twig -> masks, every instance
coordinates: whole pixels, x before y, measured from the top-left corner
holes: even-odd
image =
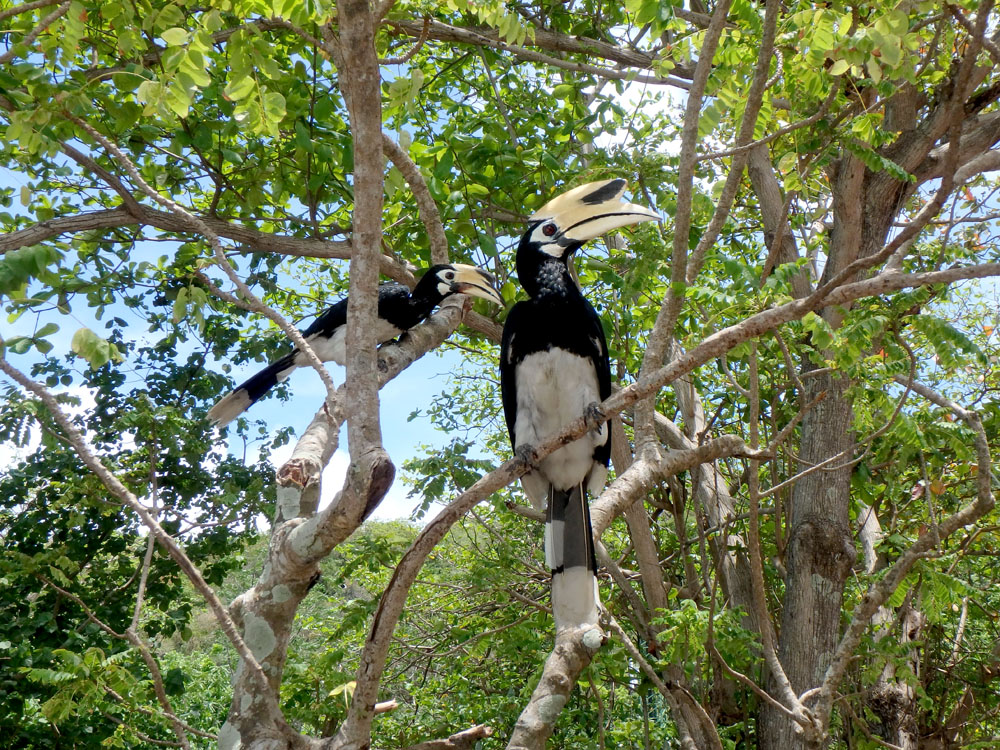
[[[37,26],[22,39],[13,45],[9,51],[0,56],[0,65],[5,65],[15,57],[19,47],[24,47],[29,48],[43,31],[49,26],[65,14],[69,9],[71,3],[67,0],[55,10],[41,20]]]
[[[733,156],[752,150],[757,147],[771,142],[786,134],[813,124],[825,116],[840,90],[841,82],[838,78],[834,83],[829,93],[815,113],[806,118],[790,124],[760,139],[731,149],[700,155],[696,160],[700,162]]]
[[[39,8],[57,4],[61,0],[37,0],[18,6],[13,6],[0,11],[0,21],[15,15],[19,15]]]
[[[397,57],[381,59],[379,64],[386,65],[400,65],[409,61],[422,48],[428,37],[430,28],[430,23],[431,19],[425,16],[423,28],[416,42],[404,55]],[[383,13],[379,12],[379,18],[384,17]]]
[[[402,147],[386,134],[382,132],[382,145],[387,155],[403,176],[410,188],[418,209],[418,213],[427,233],[430,245],[432,262],[436,264],[447,263],[449,258],[449,248],[440,213],[427,184],[419,169]]]

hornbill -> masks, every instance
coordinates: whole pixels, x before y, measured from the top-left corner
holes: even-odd
[[[469,294],[503,305],[503,300],[494,287],[495,281],[491,274],[474,266],[459,264],[439,264],[428,269],[411,292],[405,285],[392,283],[379,285],[375,339],[380,344],[395,338],[426,319],[438,304],[452,294]],[[208,413],[208,417],[219,427],[226,426],[262,397],[279,382],[287,378],[293,370],[307,364],[306,356],[297,349],[268,365],[216,403]],[[342,365],[346,363],[345,341],[348,299],[344,297],[320,315],[301,333],[321,361],[333,361]]]
[[[598,404],[612,393],[608,352],[600,317],[583,295],[569,271],[568,260],[585,242],[619,227],[660,219],[656,211],[620,200],[627,184],[622,178],[584,184],[554,198],[529,218],[529,227],[521,238],[516,255],[517,276],[530,298],[514,305],[507,318],[502,335],[500,371],[503,405],[509,436],[516,453],[528,460],[532,446],[556,433],[566,424],[585,415],[599,419]],[[552,573],[552,606],[557,629],[598,623],[598,602],[594,545],[586,493],[598,494],[605,484],[611,448],[609,425],[605,424],[548,455],[520,479],[523,487],[536,510],[547,506],[545,536],[546,562]]]

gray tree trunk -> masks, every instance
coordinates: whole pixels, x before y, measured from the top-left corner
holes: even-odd
[[[804,477],[795,485],[789,510],[789,533],[786,551],[786,593],[780,623],[779,658],[795,692],[800,695],[807,689],[819,685],[839,637],[843,589],[856,555],[850,532],[848,509],[850,467],[839,467],[846,461],[836,460],[831,471],[816,471]],[[851,447],[853,443],[851,429],[852,409],[844,394],[846,383],[827,374],[806,378],[806,402],[810,402],[825,390],[827,395],[803,420],[800,453],[804,467],[823,461]],[[768,707],[762,711],[761,748],[789,750],[807,747],[786,715]]]

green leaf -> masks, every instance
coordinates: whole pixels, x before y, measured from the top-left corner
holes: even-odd
[[[102,366],[112,359],[119,360],[120,355],[116,347],[105,339],[102,338],[88,328],[84,327],[79,329],[74,335],[71,342],[72,351],[87,361],[93,370]]]
[[[231,78],[224,91],[226,97],[234,101],[238,101],[247,97],[255,90],[256,82],[251,76],[247,75],[237,78]]]
[[[189,32],[182,28],[177,27],[173,27],[167,29],[160,33],[160,37],[170,46],[180,46],[186,44],[189,38]]]
[[[832,76],[839,76],[845,73],[849,68],[849,63],[845,60],[841,59],[834,62],[831,66],[828,71]]]
[[[275,123],[279,122],[284,118],[286,110],[286,101],[284,96],[280,92],[269,91],[263,95],[263,107],[265,117]]]
[[[174,301],[172,308],[172,319],[174,324],[178,323],[187,315],[187,304],[188,290],[186,287],[180,289]]]
[[[811,337],[811,341],[813,345],[817,350],[822,351],[828,348],[833,342],[835,338],[835,333],[826,320],[811,310],[802,319],[802,324]]]

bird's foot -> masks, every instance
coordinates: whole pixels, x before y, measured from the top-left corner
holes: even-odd
[[[599,431],[607,420],[607,417],[597,402],[592,402],[584,410],[584,417],[587,427],[594,432]]]
[[[537,457],[534,446],[530,444],[523,444],[514,449],[515,456],[526,468],[534,468],[537,462]]]

